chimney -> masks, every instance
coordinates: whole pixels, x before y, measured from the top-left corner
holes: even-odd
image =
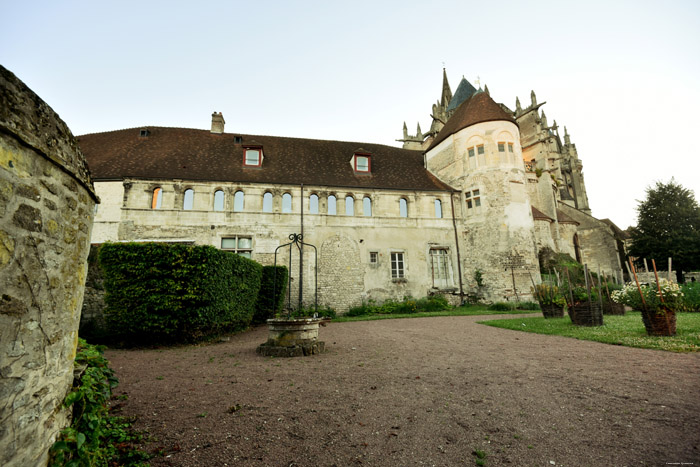
[[[211,129],[211,133],[218,134],[224,134],[224,127],[225,121],[221,112],[216,113],[218,112],[214,111],[212,115]]]

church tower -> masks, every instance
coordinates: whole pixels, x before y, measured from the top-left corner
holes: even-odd
[[[469,283],[476,270],[481,271],[486,285],[486,299],[503,300],[503,296],[488,296],[489,291],[505,291],[509,300],[523,299],[520,295],[529,295],[531,274],[538,278],[539,268],[536,252],[533,220],[522,153],[519,128],[512,114],[506,111],[485,92],[480,90],[473,93],[454,109],[450,118],[434,139],[426,152],[427,168],[441,180],[460,191],[460,239],[463,256],[465,282]]]

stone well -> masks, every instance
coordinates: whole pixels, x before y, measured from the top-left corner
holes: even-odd
[[[257,348],[257,353],[265,356],[284,357],[292,357],[316,354],[323,352],[326,344],[322,341],[318,341],[319,329],[319,325],[323,320],[320,318],[300,318],[294,319],[280,318],[278,319],[268,319],[268,340]]]

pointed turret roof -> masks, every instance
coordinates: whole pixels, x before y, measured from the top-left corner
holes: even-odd
[[[446,107],[450,102],[452,98],[452,93],[448,81],[445,68],[443,68],[443,82],[441,99],[440,103],[442,107]]]
[[[459,106],[433,141],[429,149],[432,149],[449,136],[463,129],[475,124],[485,122],[502,120],[512,122],[517,125],[513,116],[504,111],[489,95],[484,92],[477,92]]]
[[[454,95],[450,101],[447,111],[449,112],[454,110],[465,101],[471,97],[477,91],[471,83],[470,83],[463,77]]]

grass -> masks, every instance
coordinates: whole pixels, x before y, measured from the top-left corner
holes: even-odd
[[[538,311],[526,310],[496,311],[491,311],[487,310],[487,306],[476,305],[474,306],[463,306],[454,308],[449,310],[428,312],[382,314],[373,314],[350,317],[340,316],[333,318],[333,322],[341,322],[364,321],[390,319],[413,318],[453,316],[493,315],[508,314],[522,314],[535,313]]]
[[[672,337],[651,337],[647,335],[639,312],[629,312],[623,316],[604,315],[604,326],[592,327],[583,327],[573,325],[568,317],[548,319],[542,317],[495,320],[478,322],[482,324],[507,329],[551,335],[556,335],[617,345],[632,347],[662,350],[681,353],[688,352],[700,352],[700,313],[677,313],[677,335]]]

